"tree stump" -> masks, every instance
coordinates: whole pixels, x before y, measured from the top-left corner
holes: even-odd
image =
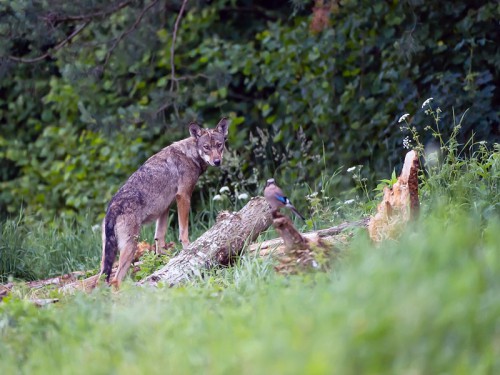
[[[417,217],[419,210],[418,183],[418,176],[419,164],[417,152],[413,150],[406,154],[404,165],[398,180],[391,188],[385,186],[382,202],[378,205],[377,212],[371,219],[368,225],[369,234],[371,239],[375,242],[379,242],[385,239],[398,237],[408,221]]]

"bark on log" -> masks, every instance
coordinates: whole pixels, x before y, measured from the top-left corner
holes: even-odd
[[[384,188],[384,193],[382,202],[378,205],[377,212],[371,219],[368,225],[369,234],[371,239],[375,242],[379,242],[387,238],[394,238],[399,235],[409,220],[415,218],[418,214],[419,207],[418,188],[418,174],[419,164],[417,152],[413,150],[406,154],[404,165],[397,182],[390,188]]]
[[[283,240],[285,250],[283,255],[278,256],[279,264],[275,266],[275,270],[282,274],[293,274],[310,269],[319,268],[319,264],[316,260],[316,254],[321,252],[321,255],[326,254],[329,248],[327,244],[322,241],[318,236],[313,239],[308,239],[301,235],[294,226],[290,218],[282,214],[278,211],[272,211],[273,221],[273,226]]]
[[[263,197],[251,198],[248,204],[236,213],[224,212],[219,214],[216,224],[173,258],[162,268],[138,283],[139,285],[146,284],[155,286],[159,283],[163,283],[169,286],[173,286],[192,277],[201,275],[202,271],[221,264],[228,264],[232,257],[239,254],[246,243],[254,241],[260,233],[269,227],[272,221],[270,207]]]

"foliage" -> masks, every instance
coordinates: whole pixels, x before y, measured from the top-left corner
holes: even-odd
[[[82,213],[90,212],[95,221],[98,214],[105,212],[105,206],[110,197],[123,182],[123,177],[141,163],[144,157],[146,146],[140,137],[130,139],[130,135],[116,134],[114,142],[110,143],[97,133],[90,131],[77,132],[75,128],[66,127],[46,126],[37,140],[22,148],[19,143],[15,149],[7,151],[7,155],[16,158],[17,164],[23,174],[14,181],[3,183],[0,195],[8,211],[13,211],[24,205],[32,217],[52,217],[59,216],[65,218],[81,217]]]
[[[156,270],[167,264],[170,259],[171,258],[165,255],[158,256],[153,252],[146,252],[141,258],[141,263],[140,268],[134,275],[134,280],[138,281],[152,274]]]
[[[72,3],[19,1],[1,3],[2,30],[10,29],[10,38],[1,39],[1,55],[33,58],[49,51],[51,57],[35,64],[22,64],[5,56],[0,65],[1,82],[0,117],[0,207],[4,213],[16,214],[22,204],[31,217],[52,217],[54,213],[72,217],[88,212],[95,219],[104,212],[104,205],[128,175],[153,153],[168,143],[187,135],[184,125],[194,119],[213,125],[222,114],[233,118],[229,139],[231,158],[221,171],[210,170],[200,183],[210,185],[196,193],[194,203],[209,199],[222,186],[231,186],[255,195],[271,174],[286,184],[321,190],[321,174],[328,165],[328,176],[341,166],[367,165],[365,179],[379,179],[399,165],[401,140],[396,121],[403,109],[417,115],[420,101],[430,96],[439,98],[439,106],[461,113],[471,108],[456,139],[463,143],[473,132],[477,140],[498,140],[499,128],[497,81],[500,57],[496,42],[500,37],[495,21],[499,5],[491,2],[465,3],[408,0],[374,4],[366,0],[326,1],[320,13],[317,6],[311,13],[308,2],[295,1],[292,11],[288,2],[237,2],[220,0],[209,3],[191,2],[178,30],[174,56],[176,81],[172,78],[170,48],[173,26],[181,2],[135,3],[95,19],[70,43],[55,52],[54,46],[82,23],[62,20],[69,15],[87,15],[112,9],[121,2],[115,1],[100,5],[93,1]],[[345,187],[340,179],[336,183],[336,194]],[[452,129],[442,129],[443,135],[448,136]],[[423,125],[417,116],[413,125]],[[132,28],[141,13],[142,21]],[[148,3],[154,6],[142,13]]]
[[[376,195],[377,198],[382,197],[384,193],[383,192],[385,188],[385,187],[390,188],[397,182],[398,178],[397,178],[395,170],[394,169],[392,173],[390,179],[381,179],[379,183],[374,190],[378,192]]]

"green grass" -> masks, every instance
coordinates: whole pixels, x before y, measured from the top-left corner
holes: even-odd
[[[93,231],[91,223],[84,225],[69,221],[56,219],[51,225],[41,223],[26,225],[23,220],[23,216],[21,214],[18,219],[5,221],[0,223],[0,282],[5,282],[11,277],[17,279],[32,280],[56,276],[73,271],[97,268],[100,261],[100,250],[101,244],[100,231]]]
[[[59,373],[63,374],[156,373],[239,373],[260,374],[267,373],[314,374],[417,373],[491,374],[500,372],[500,251],[500,220],[490,218],[484,226],[477,225],[480,215],[466,211],[443,222],[441,211],[428,216],[406,232],[400,240],[373,247],[361,231],[352,243],[351,256],[330,272],[288,277],[275,275],[269,260],[245,258],[234,268],[215,271],[204,279],[173,289],[138,288],[128,283],[120,293],[111,293],[106,287],[91,294],[64,297],[60,304],[38,309],[21,299],[12,298],[0,305],[0,373]]]

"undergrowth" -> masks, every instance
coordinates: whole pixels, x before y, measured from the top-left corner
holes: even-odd
[[[21,213],[16,220],[7,220],[0,224],[0,282],[4,283],[10,278],[32,280],[55,276],[74,271],[96,268],[100,260],[100,233],[94,229],[90,223],[88,226],[78,225],[72,220],[55,220],[51,226],[40,222],[35,224],[25,225],[23,221],[24,217]]]
[[[350,256],[331,272],[282,277],[274,273],[271,260],[246,257],[235,267],[217,271],[177,288],[137,288],[127,281],[119,294],[113,293],[107,288],[101,288],[88,295],[63,296],[59,304],[38,310],[25,300],[12,297],[0,304],[0,370],[4,373],[165,373],[320,373],[464,373],[488,374],[500,371],[500,302],[496,296],[500,285],[500,221],[496,217],[479,226],[480,215],[465,209],[443,222],[444,207],[428,215],[406,231],[398,242],[392,240],[375,249],[364,235],[359,234],[352,243]]]

